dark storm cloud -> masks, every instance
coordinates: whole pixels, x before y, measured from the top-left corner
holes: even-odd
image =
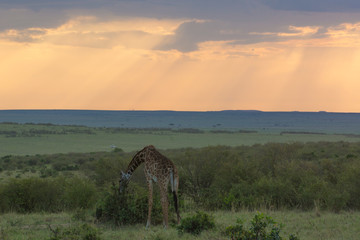
[[[175,49],[183,52],[187,52],[197,50],[198,46],[197,46],[199,42],[218,40],[223,40],[224,38],[221,33],[221,28],[218,23],[202,21],[198,21],[194,20],[195,21],[186,22],[180,25],[173,36],[169,36],[169,37],[165,39],[164,43],[159,46],[158,45],[158,49],[163,50],[168,50]]]
[[[183,52],[187,52],[197,50],[200,43],[208,41],[229,41],[229,44],[248,44],[264,42],[273,42],[291,39],[312,38],[322,38],[328,27],[338,25],[345,22],[359,22],[360,18],[357,13],[360,9],[360,0],[222,0],[183,0],[179,1],[173,0],[0,0],[0,34],[10,30],[18,30],[16,35],[10,37],[14,41],[28,41],[32,39],[38,39],[38,35],[28,28],[55,28],[78,16],[95,16],[98,22],[121,18],[131,17],[182,19],[201,19],[199,20],[188,20],[179,26],[173,35],[169,35],[155,48],[162,50],[176,49]],[[296,26],[322,26],[316,34],[306,35],[297,35],[289,29],[289,25]],[[276,33],[286,33],[281,35]],[[90,46],[94,41],[90,41]],[[115,44],[111,42],[109,46]]]
[[[132,5],[144,0],[132,0],[131,2],[126,0],[48,0],[0,0],[0,30],[13,29],[24,29],[34,27],[41,27],[45,28],[52,27],[56,27],[64,23],[72,17],[79,15],[94,15],[100,18],[111,18],[114,14],[122,14],[122,7],[116,5],[122,2]]]
[[[301,11],[327,12],[360,11],[360,0],[259,0],[259,2],[269,6],[274,9],[282,10]]]
[[[18,7],[34,9],[55,8],[57,9],[62,8],[69,8],[80,7],[87,8],[98,7],[107,3],[111,2],[115,2],[117,1],[107,0],[100,1],[98,0],[50,0],[52,1],[46,0],[2,0],[0,3],[0,7],[5,8],[18,8]]]
[[[65,12],[52,10],[53,9],[39,10],[35,11],[30,9],[18,9],[14,8],[10,9],[0,9],[0,31],[11,29],[24,29],[34,27],[42,28],[53,27],[59,26],[68,20],[69,16]]]
[[[148,15],[156,14],[160,17],[180,15],[190,17],[206,18],[206,16],[217,19],[226,18],[234,18],[260,5],[264,5],[279,10],[308,11],[315,11],[324,12],[329,11],[333,12],[342,11],[360,11],[360,0],[221,0],[183,0],[179,1],[171,0],[0,0],[0,8],[23,8],[36,10],[43,9],[69,9],[78,8],[87,9],[102,8],[119,11],[122,13]]]
[[[221,1],[215,0],[183,0],[179,1],[171,0],[27,0],[0,0],[0,8],[5,8],[9,9],[14,8],[22,8],[35,10],[44,9],[55,9],[55,10],[80,8],[83,9],[105,9],[111,11],[118,12],[119,14],[143,16],[156,17],[181,17],[204,18],[221,18],[225,16],[235,15],[235,13],[240,14],[248,8],[252,4],[252,0],[225,0]]]
[[[244,28],[237,28],[232,25],[227,24],[223,22],[205,21],[194,20],[181,24],[175,32],[175,34],[168,37],[156,48],[160,50],[168,50],[175,49],[182,52],[189,52],[198,50],[200,43],[208,41],[227,41],[227,44],[232,45],[243,45],[260,43],[265,42],[278,42],[296,39],[321,38],[325,36],[326,29],[316,26],[306,26],[302,27],[296,26],[289,26],[285,29],[274,28],[273,31],[251,31],[250,29],[244,30]]]

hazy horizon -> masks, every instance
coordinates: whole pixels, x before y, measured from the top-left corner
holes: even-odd
[[[268,113],[275,112],[280,112],[278,113],[285,112],[290,113],[294,112],[305,113],[349,113],[360,114],[360,112],[335,112],[321,110],[317,111],[303,111],[293,110],[285,111],[269,110],[263,111],[265,110],[251,109],[231,109],[209,110],[182,110],[160,109],[108,109],[23,109],[19,108],[17,109],[0,109],[0,111],[105,111],[114,112],[118,111],[121,112],[121,111],[125,112],[129,111],[150,112],[160,112],[162,111],[167,112],[165,111],[172,112],[220,112],[233,111],[254,112],[265,112],[263,113],[270,112]]]

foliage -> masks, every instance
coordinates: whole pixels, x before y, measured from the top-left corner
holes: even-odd
[[[334,143],[320,142],[318,143],[306,143],[280,144],[274,143],[262,145],[231,147],[221,146],[196,149],[186,149],[181,152],[168,151],[169,158],[174,160],[180,169],[181,189],[183,195],[191,197],[198,207],[206,209],[248,209],[252,210],[260,208],[279,209],[287,208],[292,209],[297,208],[305,210],[314,209],[314,201],[321,210],[339,211],[349,209],[360,209],[360,192],[358,187],[359,183],[360,166],[359,161],[360,143]]]
[[[40,212],[44,211],[49,212],[56,212],[81,208],[83,209],[92,207],[95,202],[96,190],[94,184],[85,180],[86,179],[74,178],[67,179],[61,178],[46,179],[40,178],[29,178],[27,179],[12,179],[7,183],[0,185],[0,212],[6,212],[13,211],[21,213]]]
[[[96,210],[96,217],[99,221],[104,222],[110,222],[116,225],[127,225],[139,223],[145,223],[147,218],[148,210],[148,193],[144,188],[132,183],[125,187],[123,192],[121,194],[118,188],[114,186],[108,191],[104,195],[102,199],[98,202]],[[152,219],[154,223],[158,223],[162,221],[162,212],[159,199],[156,199],[154,195],[154,199],[152,213]]]
[[[284,239],[280,236],[281,226],[282,225],[278,225],[270,216],[265,216],[264,214],[258,213],[254,217],[251,221],[251,225],[249,229],[245,227],[240,219],[237,221],[237,225],[233,226],[228,226],[225,230],[225,235],[229,237],[232,240],[279,240]],[[293,234],[289,235],[289,240],[298,240],[298,238]]]
[[[206,213],[198,211],[195,215],[182,219],[180,225],[176,227],[180,235],[181,234],[185,233],[190,233],[194,235],[199,235],[202,231],[212,229],[215,227],[214,217],[209,215]]]
[[[51,227],[50,225],[49,227],[51,231],[51,236],[49,240],[61,240],[65,239],[74,240],[101,240],[100,234],[98,230],[94,227],[90,225],[85,223],[86,224],[78,224],[74,226],[63,227],[61,228],[57,227],[54,231]]]
[[[94,129],[88,127],[76,125],[56,125],[48,123],[49,124],[40,124],[28,123],[24,124],[10,123],[0,123],[0,129],[5,129],[11,127],[9,128],[13,130],[0,130],[0,135],[5,135],[7,138],[12,137],[39,137],[45,135],[56,135],[77,134],[95,134]],[[12,127],[16,125],[16,128]]]
[[[225,146],[215,146],[195,149],[191,148],[164,150],[160,151],[174,162],[178,168],[180,177],[179,192],[181,201],[191,201],[193,208],[206,210],[210,209],[235,210],[246,209],[253,210],[261,208],[276,209],[295,209],[310,210],[315,208],[337,212],[344,210],[360,210],[360,143],[336,142],[319,142],[315,143],[271,143],[260,145],[231,147]],[[111,152],[81,153],[25,156],[18,156],[8,155],[0,158],[1,178],[7,180],[0,183],[0,193],[14,195],[18,191],[28,192],[26,196],[37,195],[36,191],[50,192],[49,197],[58,194],[61,198],[47,201],[54,202],[61,200],[61,204],[69,204],[68,199],[83,191],[79,188],[86,188],[91,194],[89,205],[77,203],[87,208],[100,198],[102,191],[118,180],[120,170],[124,170],[135,152],[126,153],[119,150]],[[65,176],[81,176],[86,185],[76,184],[78,189],[70,190],[71,186],[59,182]],[[145,180],[141,165],[134,173],[131,181],[140,187],[145,187]],[[35,180],[28,180],[29,188],[20,187],[20,182],[10,178],[28,178],[29,175],[42,177],[45,181]],[[30,211],[59,211],[60,205],[52,203],[55,208],[37,207]],[[0,211],[9,211],[9,200],[0,198]],[[10,185],[15,187],[15,193],[8,192]],[[34,185],[44,185],[41,190],[35,190]],[[64,208],[76,208],[68,205]],[[87,199],[85,194],[82,199]],[[73,181],[68,178],[67,182]]]
[[[9,183],[2,186],[1,191],[1,212],[11,211],[15,211],[21,213],[27,213],[37,211],[60,211],[60,206],[62,205],[61,200],[59,197],[62,193],[64,186],[62,179],[56,180],[48,180],[37,178],[32,178],[28,179],[12,179]]]
[[[77,209],[75,208],[88,209],[95,205],[96,200],[97,190],[94,183],[93,185],[93,183],[77,177],[76,177],[69,179],[66,183],[66,187],[64,190],[63,194],[64,202],[67,208],[70,209]]]
[[[2,228],[0,228],[0,239],[3,240],[8,240],[9,239],[7,234],[5,230]]]

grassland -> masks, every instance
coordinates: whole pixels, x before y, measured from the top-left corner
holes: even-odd
[[[356,135],[342,134],[333,134],[294,132],[289,133],[273,132],[257,130],[250,132],[235,130],[229,131],[227,130],[215,132],[210,130],[196,131],[192,132],[187,129],[172,129],[168,128],[158,129],[132,129],[110,128],[93,128],[81,126],[73,126],[30,124],[12,124],[2,123],[0,126],[0,157],[8,155],[28,155],[79,152],[88,152],[111,151],[114,146],[122,149],[127,152],[140,149],[144,146],[151,144],[156,146],[161,149],[171,149],[191,147],[198,148],[202,147],[219,145],[234,146],[244,145],[249,146],[256,144],[264,144],[270,142],[280,143],[329,141],[334,142],[342,141],[347,142],[356,142],[360,141],[360,136]]]
[[[358,239],[360,232],[360,212],[344,212],[336,214],[325,212],[320,213],[310,212],[282,211],[265,211],[266,214],[270,216],[279,223],[283,223],[282,236],[287,236],[292,233],[296,233],[301,240],[312,240],[316,239],[337,240],[342,239],[347,240]],[[91,224],[100,230],[100,235],[104,240],[119,239],[132,239],[136,240],[145,239],[205,239],[227,239],[222,233],[227,226],[235,224],[238,218],[242,219],[244,222],[248,222],[257,213],[252,211],[228,212],[219,211],[210,213],[215,217],[216,230],[206,231],[197,236],[186,234],[180,237],[175,228],[171,227],[165,231],[161,226],[153,226],[147,230],[140,224],[132,226],[114,227],[103,225],[96,225],[92,216],[88,213],[84,222]],[[75,218],[73,213],[43,214],[27,214],[25,215],[10,213],[8,214],[3,214],[0,219],[0,239],[23,240],[41,240],[50,239],[51,232],[49,224],[53,230],[57,227],[61,228],[83,222]],[[185,217],[191,213],[187,213],[183,216]]]
[[[342,199],[342,193],[346,190],[355,196],[358,192],[357,187],[345,189],[344,186],[359,186],[351,183],[358,178],[358,161],[360,152],[358,144],[349,145],[341,143],[332,144],[280,145],[254,146],[253,144],[308,142],[360,142],[359,135],[287,131],[265,131],[257,128],[250,132],[237,129],[202,129],[156,128],[136,129],[54,125],[50,124],[21,124],[1,123],[0,128],[0,160],[4,164],[0,176],[0,182],[4,187],[8,180],[17,178],[24,179],[31,177],[50,179],[65,176],[78,176],[86,181],[97,179],[98,191],[118,177],[118,171],[127,164],[133,154],[113,151],[115,146],[127,152],[137,150],[148,144],[154,144],[183,169],[188,169],[206,185],[212,178],[213,186],[193,186],[210,190],[221,189],[234,183],[237,173],[229,171],[227,163],[234,161],[241,164],[229,170],[241,170],[244,176],[253,177],[252,183],[258,181],[259,185],[247,185],[256,188],[256,192],[262,190],[265,197],[269,188],[270,196],[276,189],[271,185],[292,189],[288,184],[280,185],[286,180],[285,175],[296,177],[309,187],[305,192],[312,207],[314,199],[322,203],[323,209],[311,208],[286,210],[280,206],[276,211],[262,210],[278,222],[284,224],[282,235],[287,236],[291,233],[295,233],[302,239],[359,239],[360,231],[360,212],[342,208],[339,213],[330,212],[324,205],[332,202],[318,199],[330,199],[334,191],[341,191],[335,198],[346,201],[348,196]],[[235,224],[238,217],[248,223],[257,212],[236,208],[239,212],[219,210],[212,212],[217,226],[215,230],[207,231],[196,237],[186,234],[180,237],[173,226],[166,231],[160,226],[154,226],[147,231],[142,224],[138,225],[117,227],[96,222],[94,215],[94,206],[86,211],[85,218],[79,218],[74,211],[55,213],[31,213],[23,214],[7,212],[0,215],[0,240],[50,239],[51,231],[49,226],[63,228],[85,222],[100,230],[102,239],[227,239],[222,233],[226,226]],[[253,146],[250,148],[226,149],[228,147],[185,150],[185,155],[180,148],[198,148],[216,145],[235,146]],[[183,218],[197,210],[195,205],[188,207],[183,202],[182,211]],[[222,169],[230,174],[217,180],[218,173],[223,173]],[[223,165],[218,166],[218,155],[225,159]],[[279,175],[270,174],[269,169],[275,166],[275,172]],[[186,178],[186,172],[181,172],[183,183]],[[42,155],[41,154],[78,153],[74,154]],[[191,164],[195,160],[200,162],[195,167]],[[195,182],[188,176],[187,183]],[[199,158],[206,152],[208,155],[203,159]],[[354,198],[353,205],[358,203],[358,198]],[[185,183],[181,189],[185,193]],[[279,197],[284,192],[280,188]],[[347,167],[341,168],[347,162]],[[263,167],[262,173],[258,168]]]

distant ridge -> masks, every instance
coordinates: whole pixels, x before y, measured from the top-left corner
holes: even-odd
[[[334,113],[321,111],[319,112],[266,112],[255,110],[231,110],[199,112],[185,111],[173,111],[169,110],[157,111],[139,111],[133,110],[123,111],[101,110],[0,110],[0,122],[29,123],[47,123],[63,125],[82,125],[95,127],[146,128],[156,127],[167,128],[189,128],[212,129],[253,129],[264,131],[298,131],[305,132],[310,131],[328,133],[335,133],[360,134],[360,113]]]

